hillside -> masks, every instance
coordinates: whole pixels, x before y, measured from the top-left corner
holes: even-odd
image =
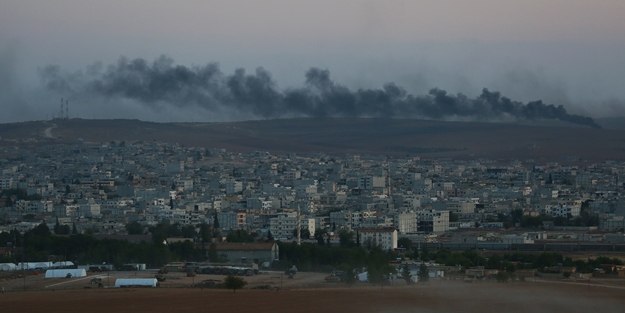
[[[461,122],[449,122],[403,119],[301,118],[223,123],[157,123],[134,120],[91,120],[79,119],[0,124],[0,142],[3,146],[15,145],[19,142],[23,145],[35,145],[64,142],[70,142],[147,141],[174,142],[189,146],[220,148],[241,152],[257,150],[306,153],[312,152],[374,154],[401,156],[476,158],[480,157],[510,159],[534,159],[559,160],[573,156],[594,160],[625,158],[625,130],[611,129],[594,129],[582,127],[555,127],[497,123]]]

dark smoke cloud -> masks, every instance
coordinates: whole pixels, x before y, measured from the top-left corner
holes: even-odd
[[[123,57],[115,64],[103,71],[101,63],[90,66],[85,73],[80,72],[71,74],[63,73],[58,66],[48,66],[40,70],[40,75],[47,89],[69,96],[83,96],[133,100],[148,106],[171,105],[182,107],[197,106],[210,111],[228,109],[252,114],[261,118],[276,118],[294,116],[327,117],[383,117],[422,118],[442,120],[458,119],[483,121],[500,120],[527,121],[545,119],[559,120],[577,124],[600,128],[590,117],[568,114],[564,107],[544,103],[540,100],[526,103],[515,101],[484,89],[479,97],[472,99],[462,94],[452,95],[441,89],[433,89],[426,95],[417,96],[409,94],[402,88],[392,83],[384,85],[382,89],[361,89],[354,91],[334,82],[330,77],[329,71],[312,67],[305,75],[304,87],[280,90],[267,70],[260,68],[250,75],[243,69],[238,69],[231,75],[225,75],[214,62],[204,66],[187,67],[175,64],[171,58],[163,56],[151,63],[141,59],[129,60]]]

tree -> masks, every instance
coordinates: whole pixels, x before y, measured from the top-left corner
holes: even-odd
[[[208,250],[208,257],[211,262],[219,262],[219,255],[218,255],[215,243],[211,243]]]
[[[199,237],[203,245],[204,244],[210,242],[212,238],[212,230],[211,226],[207,223],[204,222],[199,225]]]
[[[300,235],[302,239],[310,239],[310,231],[306,228],[302,227],[300,231]],[[297,238],[297,229],[294,229],[292,233],[293,233],[294,238]]]
[[[243,278],[237,277],[233,275],[228,275],[224,280],[224,287],[228,289],[233,289],[233,293],[235,293],[237,289],[240,289],[244,287],[247,283]]]
[[[214,216],[214,220],[213,227],[215,230],[220,229],[220,225],[218,219],[217,213],[215,213]]]
[[[407,264],[404,264],[402,267],[401,275],[404,280],[405,280],[408,285],[412,284],[411,275],[411,274],[410,270]]]
[[[407,252],[411,251],[412,247],[412,240],[409,240],[411,239],[404,237],[402,237],[397,240],[397,245],[398,247],[406,249]]]
[[[143,226],[139,223],[135,221],[126,225],[126,229],[129,235],[138,235],[143,234],[144,230]]]
[[[55,225],[53,230],[56,235],[69,235],[71,231],[69,225],[60,225],[57,218],[57,221]]]
[[[184,238],[195,238],[197,235],[196,229],[194,225],[186,225],[182,227],[181,231]]]
[[[325,235],[327,235],[327,231],[324,229],[319,230],[315,231],[314,237],[317,241],[318,245],[323,246],[325,245],[324,236]]]
[[[522,209],[514,209],[510,214],[512,221],[513,224],[517,224],[518,222],[520,225],[523,219],[524,213]]]
[[[425,244],[421,247],[421,250],[420,257],[422,261],[429,261],[430,259],[429,250]]]
[[[35,236],[42,237],[47,237],[51,235],[51,232],[49,228],[45,223],[46,222],[42,222],[42,223],[35,227],[32,231],[32,232]]]
[[[235,231],[230,231],[226,239],[227,242],[254,242],[254,241],[253,237],[245,230],[239,229]]]
[[[56,234],[60,234],[58,233],[60,226],[60,222],[59,224],[58,217],[55,224],[55,225],[53,229],[55,233]]]
[[[428,281],[429,279],[429,272],[427,266],[426,267],[425,263],[421,263],[418,273],[418,281],[424,283]]]
[[[420,256],[419,251],[418,249],[414,249],[414,252],[412,254],[412,259],[416,260],[419,259]]]
[[[458,222],[459,218],[459,215],[454,212],[450,211],[449,212],[449,221],[452,222]]]
[[[32,220],[36,217],[35,216],[34,214],[27,214],[23,216],[23,219],[26,220]]]
[[[341,247],[351,247],[355,245],[353,238],[354,236],[353,232],[343,229],[341,230],[340,230],[338,234],[339,236],[339,240]]]
[[[374,283],[378,283],[383,284],[387,281],[388,275],[396,272],[394,267],[388,264],[389,258],[388,254],[380,248],[376,246],[370,250],[366,261],[367,265],[368,277],[369,282]]]
[[[353,286],[357,279],[356,275],[355,270],[354,268],[349,268],[345,273],[345,283],[349,286]]]

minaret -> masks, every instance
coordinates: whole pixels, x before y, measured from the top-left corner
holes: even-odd
[[[390,174],[387,170],[387,176],[388,190],[387,194],[390,199],[392,195],[391,186],[391,181]]]
[[[300,245],[301,245],[301,212],[300,205],[298,205],[297,218],[297,244]]]

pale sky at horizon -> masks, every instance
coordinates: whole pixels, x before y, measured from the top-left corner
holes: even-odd
[[[521,101],[542,99],[550,103],[563,104],[570,111],[595,117],[625,115],[625,1],[537,0],[513,1],[496,0],[380,1],[129,1],[94,1],[62,0],[53,1],[1,0],[0,5],[0,91],[1,122],[43,118],[45,95],[35,96],[39,87],[37,69],[54,63],[70,73],[95,62],[114,63],[121,56],[153,60],[164,53],[186,67],[218,61],[223,72],[230,73],[239,66],[251,71],[260,66],[270,71],[280,87],[300,86],[307,69],[314,66],[330,70],[333,80],[352,88],[378,88],[386,82],[394,82],[414,93],[423,93],[434,87],[475,96],[485,87]],[[138,107],[122,110],[125,116],[162,120],[167,111],[146,113]],[[106,110],[86,105],[75,109],[85,117],[90,114],[113,118]],[[185,120],[185,114],[172,119]]]

